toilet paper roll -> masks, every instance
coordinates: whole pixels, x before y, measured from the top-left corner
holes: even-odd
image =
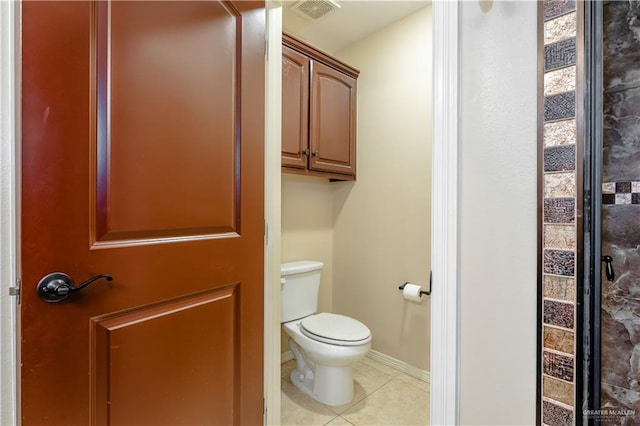
[[[404,285],[403,293],[403,297],[408,300],[415,301],[421,301],[422,297],[421,293],[422,287],[419,285],[408,283]]]

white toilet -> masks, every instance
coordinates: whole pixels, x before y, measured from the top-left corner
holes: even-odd
[[[371,332],[363,323],[349,317],[330,313],[316,313],[321,271],[324,263],[315,261],[298,261],[281,264],[282,314],[281,321],[284,329],[290,337],[289,345],[296,359],[296,367],[290,375],[292,383],[313,398],[328,405],[340,405],[350,402],[354,395],[353,373],[352,368],[354,363],[364,357],[371,348]]]

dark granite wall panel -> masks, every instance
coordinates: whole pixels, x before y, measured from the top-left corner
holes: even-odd
[[[575,92],[567,92],[545,97],[544,102],[544,117],[545,121],[560,120],[575,116]]]
[[[604,52],[605,56],[604,67],[604,83],[605,91],[637,86],[640,84],[640,75],[637,71],[640,60],[640,22],[640,2],[635,1],[616,1],[604,2]]]
[[[626,181],[640,181],[640,85],[621,90],[611,89],[605,93],[604,100],[603,180],[607,182]],[[636,73],[640,76],[640,56],[636,59]],[[615,61],[621,60],[616,57]]]
[[[627,1],[607,1],[603,3],[604,15],[604,129],[603,152],[603,182],[602,239],[602,255],[611,255],[616,278],[612,283],[602,278],[602,392],[601,405],[620,410],[631,410],[608,420],[607,424],[625,425],[638,423],[640,416],[640,210],[638,206],[640,200],[640,0]]]

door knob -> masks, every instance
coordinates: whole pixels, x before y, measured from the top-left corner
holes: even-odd
[[[605,268],[605,273],[608,281],[614,281],[615,277],[615,275],[612,263],[612,257],[610,256],[602,256],[602,261],[605,262],[606,267]]]
[[[41,279],[36,288],[39,296],[43,301],[50,302],[59,302],[67,298],[69,294],[77,292],[85,287],[98,280],[104,278],[108,281],[112,281],[113,277],[106,274],[97,275],[76,286],[74,286],[72,278],[67,274],[56,272],[47,275]]]

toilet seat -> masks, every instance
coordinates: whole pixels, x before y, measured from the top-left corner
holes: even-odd
[[[357,320],[346,316],[329,313],[320,313],[303,318],[300,324],[300,330],[306,336],[317,341],[340,346],[354,346],[366,344],[371,340],[371,335],[370,331],[364,324]]]

